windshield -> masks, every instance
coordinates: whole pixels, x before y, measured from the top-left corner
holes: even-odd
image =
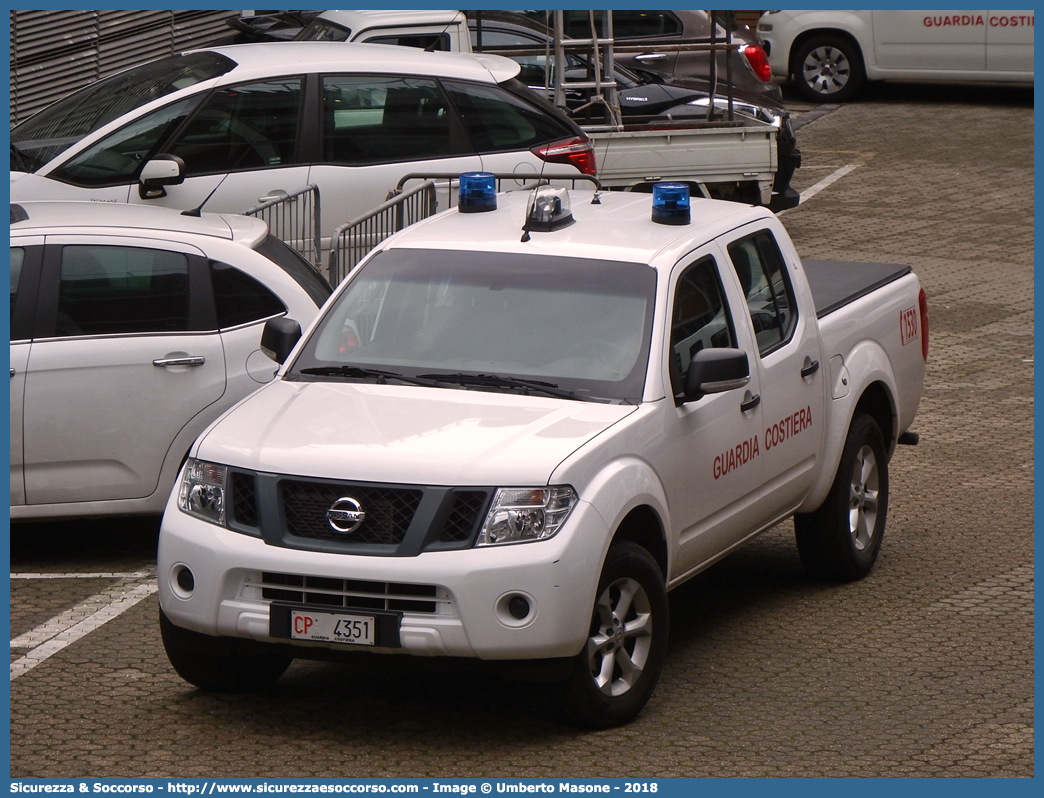
[[[421,378],[443,386],[528,393],[532,389],[579,399],[639,402],[643,391],[651,331],[655,289],[655,270],[644,264],[529,255],[433,250],[393,249],[376,254],[329,307],[288,374],[290,379],[339,379],[384,381],[390,376],[411,379]]]
[[[200,52],[161,59],[117,74],[92,84],[54,103],[15,127],[11,131],[12,167],[24,171],[35,171],[86,135],[125,114],[154,100],[226,73],[237,65],[229,58],[212,52]]]

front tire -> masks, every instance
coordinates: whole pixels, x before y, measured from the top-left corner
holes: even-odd
[[[860,414],[853,419],[846,439],[835,480],[823,505],[815,512],[795,516],[796,541],[802,562],[810,575],[817,578],[843,582],[861,579],[871,571],[878,556],[884,536],[888,501],[888,475],[886,450],[882,433],[876,421],[870,415]]]
[[[837,36],[827,35],[813,37],[800,46],[795,52],[791,64],[791,71],[797,89],[804,98],[813,102],[846,102],[852,99],[861,87],[866,77],[861,54],[857,46],[849,40]]]
[[[623,540],[610,546],[599,582],[588,639],[583,650],[575,657],[569,677],[559,686],[558,709],[568,723],[587,728],[608,728],[629,722],[643,709],[651,696],[662,670],[667,645],[669,608],[664,577],[652,556],[642,546]]]
[[[160,631],[166,653],[174,669],[185,681],[207,691],[225,693],[247,693],[258,692],[272,685],[286,670],[292,662],[291,658],[260,651],[249,645],[249,641],[213,637],[175,626],[161,610],[160,615]]]

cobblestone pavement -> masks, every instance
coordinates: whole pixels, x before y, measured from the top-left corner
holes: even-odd
[[[877,568],[865,581],[840,587],[811,583],[803,575],[788,525],[781,526],[671,594],[671,642],[665,673],[647,711],[625,728],[591,733],[558,727],[541,711],[541,686],[503,683],[484,674],[422,662],[362,658],[357,667],[297,662],[271,692],[251,697],[212,696],[193,689],[172,673],[159,641],[155,595],[69,644],[11,682],[11,775],[18,777],[130,776],[231,777],[266,776],[528,777],[559,776],[1031,776],[1033,772],[1033,116],[1031,92],[989,88],[930,89],[896,86],[872,89],[860,103],[816,109],[793,104],[804,162],[794,185],[806,191],[848,165],[856,167],[782,216],[804,257],[911,263],[930,295],[931,347],[927,385],[918,422],[921,445],[901,448],[891,465],[892,495],[887,536]],[[116,585],[148,583],[139,573],[153,568],[154,525],[64,524],[13,530],[12,572],[118,574],[85,578],[12,580],[12,638]]]

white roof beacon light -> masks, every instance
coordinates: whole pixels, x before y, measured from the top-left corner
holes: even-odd
[[[575,220],[571,212],[571,202],[569,194],[565,187],[556,187],[546,185],[535,188],[528,202],[526,214],[526,231],[552,232],[573,224]]]
[[[652,191],[652,221],[660,224],[677,225],[686,225],[690,223],[690,199],[689,188],[687,184],[666,182],[654,184]]]
[[[459,190],[458,211],[464,213],[476,213],[497,210],[495,177],[493,173],[485,172],[466,172],[459,175]]]

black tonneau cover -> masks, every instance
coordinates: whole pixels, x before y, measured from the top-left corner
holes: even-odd
[[[802,260],[811,289],[818,318],[822,318],[830,313],[871,292],[912,272],[911,266],[891,264],[813,260]]]

